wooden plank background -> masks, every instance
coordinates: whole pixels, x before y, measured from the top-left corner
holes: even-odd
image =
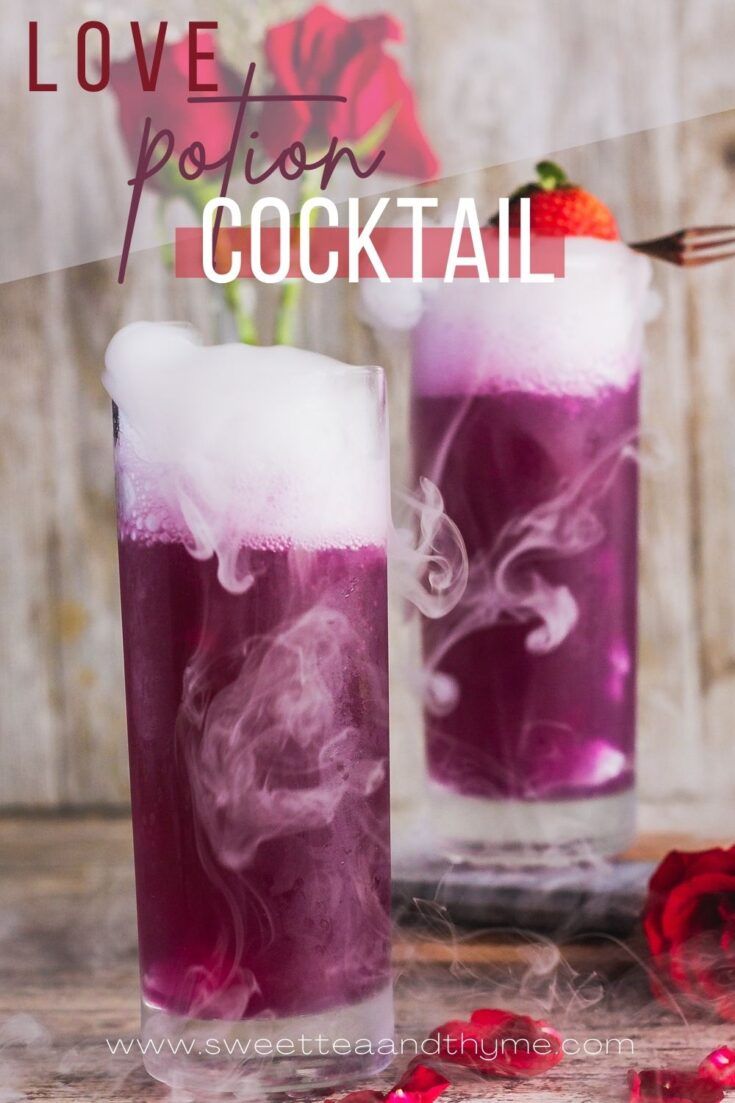
[[[73,0],[5,0],[0,73],[0,122],[9,150],[0,167],[0,229],[11,260],[43,239],[44,274],[0,284],[0,321],[4,358],[0,440],[0,807],[115,806],[127,801],[127,784],[108,402],[99,382],[103,347],[120,324],[136,318],[182,318],[216,335],[213,287],[173,280],[157,250],[135,254],[123,289],[116,284],[117,265],[105,237],[106,219],[118,224],[125,202],[125,163],[110,97],[93,111],[69,90],[51,105],[25,94],[25,22],[38,14],[54,48],[71,52],[77,25],[90,14]],[[491,210],[497,196],[528,177],[534,158],[556,153],[571,173],[610,201],[629,240],[699,222],[731,220],[735,154],[735,104],[735,5],[725,0],[471,0],[345,0],[333,6],[350,13],[389,9],[405,23],[402,59],[418,90],[424,121],[448,174],[437,187],[444,199],[472,193]],[[735,709],[735,455],[731,427],[735,414],[735,264],[689,274],[657,268],[662,310],[650,333],[650,364],[645,384],[644,421],[665,460],[644,464],[640,700],[641,787],[647,825],[681,817],[705,792],[726,804],[735,796],[735,757],[730,750]],[[403,340],[371,333],[358,321],[354,288],[309,288],[304,299],[298,342],[356,362],[382,362],[390,373],[396,471],[405,469],[406,346]],[[250,58],[258,26],[307,7],[292,0],[252,3],[244,20],[241,3],[197,4],[145,0],[135,14],[154,20],[217,17],[229,59]],[[397,678],[393,706],[397,793],[405,797],[420,749],[420,717]],[[415,630],[398,626],[394,652],[397,670],[410,649]],[[93,15],[123,24],[118,5],[100,3]],[[267,320],[272,299],[262,290],[258,314]],[[89,263],[68,267],[73,250]]]

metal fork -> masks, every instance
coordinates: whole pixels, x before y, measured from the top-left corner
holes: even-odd
[[[632,249],[680,267],[691,267],[704,265],[735,257],[735,225],[717,225],[716,226],[687,228],[661,238],[630,244]]]

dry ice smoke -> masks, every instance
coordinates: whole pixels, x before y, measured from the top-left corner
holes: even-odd
[[[468,635],[501,623],[527,623],[531,626],[525,640],[526,650],[541,656],[560,646],[572,630],[578,619],[577,602],[569,587],[551,583],[537,568],[538,562],[575,556],[597,544],[606,534],[593,507],[607,492],[624,462],[636,462],[636,432],[631,432],[610,446],[574,479],[562,486],[556,495],[505,523],[490,549],[477,554],[470,563],[466,588],[439,643],[427,657],[427,708],[440,715],[450,710],[456,702],[458,689],[448,677],[437,673],[443,659],[449,651]]]
[[[177,324],[135,323],[118,332],[107,349],[104,382],[119,411],[120,428],[116,460],[121,534],[133,539],[182,539],[196,559],[217,558],[219,583],[231,593],[244,592],[254,584],[245,548],[297,546],[301,548],[383,546],[389,531],[394,582],[399,592],[429,616],[442,616],[458,601],[466,579],[466,562],[460,534],[444,513],[440,492],[423,478],[417,493],[401,495],[397,526],[389,526],[389,486],[382,374],[374,369],[355,368],[309,352],[282,347],[257,349],[241,345],[203,347],[193,329]]]
[[[625,389],[640,370],[643,327],[658,308],[658,299],[651,287],[651,261],[621,243],[588,238],[565,239],[565,277],[548,284],[498,283],[481,284],[473,280],[460,280],[440,287],[414,332],[414,384],[421,395],[454,396],[515,391],[538,394],[592,397],[610,388]]]
[[[177,745],[184,757],[194,805],[199,858],[214,888],[229,902],[230,930],[213,959],[189,969],[181,984],[190,1017],[235,1021],[246,1016],[253,997],[261,992],[257,975],[245,966],[249,944],[267,945],[276,934],[276,920],[250,871],[259,849],[267,841],[331,827],[344,798],[350,798],[350,813],[374,861],[379,848],[390,862],[383,824],[375,823],[369,800],[387,781],[387,761],[384,755],[355,757],[361,738],[355,717],[344,718],[343,707],[351,681],[358,679],[367,715],[362,722],[379,729],[387,729],[387,688],[384,667],[369,654],[353,623],[332,604],[328,589],[304,613],[285,617],[276,629],[214,658],[202,647],[194,653],[186,671],[177,729]],[[201,1088],[240,1091],[249,1099],[258,1079],[249,1068],[247,1091],[240,1082],[245,1059],[236,1052],[233,1060],[213,1063],[201,1072]],[[360,887],[362,924],[384,925],[384,905],[361,869],[361,854],[355,854],[340,878],[354,877]],[[362,959],[353,966],[364,978],[381,977],[384,967],[377,941],[374,959],[364,946]],[[234,672],[224,688],[212,693],[212,664],[230,663]],[[171,1032],[171,1018],[166,1014],[158,1027],[163,1038]],[[293,561],[289,571],[295,587],[299,585],[299,563]],[[238,899],[223,870],[237,877]],[[243,912],[242,893],[248,897],[247,918]],[[205,615],[201,636],[207,637],[208,623]],[[157,1027],[155,1016],[147,1028],[155,1034]],[[166,1080],[176,1073],[166,1065]]]
[[[384,379],[379,369],[349,366],[311,352],[282,347],[256,348],[239,344],[204,347],[194,330],[182,325],[139,322],[125,327],[113,338],[106,353],[104,383],[119,411],[120,429],[116,460],[121,531],[132,539],[164,538],[184,540],[192,555],[201,560],[216,556],[220,583],[231,592],[244,592],[254,583],[241,548],[297,545],[307,549],[385,544],[389,495],[387,454],[384,445]]]
[[[25,1071],[32,1054],[39,1062],[41,1054],[50,1046],[50,1036],[48,1031],[36,1018],[26,1013],[22,1012],[10,1015],[0,1021],[0,1103],[20,1103],[28,1097],[23,1087],[28,1086]]]
[[[392,586],[399,596],[407,600],[425,616],[435,619],[446,615],[460,602],[468,581],[468,565],[466,549],[459,529],[446,513],[441,493],[429,479],[421,476],[418,493],[403,492],[397,495],[396,522],[389,533],[389,558]]]
[[[182,729],[197,733],[197,740],[188,747],[190,777],[198,818],[220,863],[233,870],[245,869],[263,841],[328,826],[341,802],[350,791],[365,798],[377,789],[385,780],[385,759],[363,760],[346,767],[355,733],[339,712],[351,671],[344,657],[362,655],[364,648],[347,616],[327,604],[316,604],[269,636],[247,642],[242,649],[240,666],[234,678],[210,700],[205,693],[212,680],[205,661],[195,654],[187,670],[180,713]],[[371,706],[385,714],[387,699],[376,670],[365,655],[360,671]]]

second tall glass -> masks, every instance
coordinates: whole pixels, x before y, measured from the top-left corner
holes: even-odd
[[[621,243],[579,238],[566,240],[566,276],[552,284],[479,284],[466,280],[438,288],[416,329],[413,346],[413,434],[417,471],[430,477],[441,489],[448,513],[461,529],[469,555],[469,583],[463,600],[447,618],[424,626],[424,655],[427,671],[426,734],[433,817],[446,849],[459,857],[504,863],[555,862],[590,853],[612,854],[624,847],[633,830],[636,652],[637,466],[639,382],[650,263]]]
[[[232,1089],[246,1073],[264,1091],[331,1084],[373,1071],[388,1062],[377,1044],[393,1033],[390,964],[386,544],[388,513],[388,468],[383,374],[376,368],[353,368],[297,349],[203,348],[184,327],[137,324],[118,333],[107,350],[105,383],[116,405],[116,462],[120,568],[138,913],[144,1038],[155,1041],[144,1060],[154,1077],[191,1090]]]

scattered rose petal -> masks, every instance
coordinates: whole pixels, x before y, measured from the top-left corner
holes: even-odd
[[[630,1070],[628,1074],[629,1096],[630,1103],[719,1103],[725,1097],[721,1086],[706,1078],[692,1073],[666,1069],[645,1069],[640,1071]]]
[[[484,1075],[517,1078],[529,1077],[546,1072],[560,1062],[563,1056],[561,1035],[545,1022],[499,1009],[481,1009],[472,1013],[469,1021],[456,1020],[448,1021],[431,1033],[431,1037],[439,1042],[438,1058],[448,1062],[458,1064]]]
[[[443,1076],[432,1068],[418,1064],[408,1070],[393,1089],[385,1096],[385,1103],[432,1103],[450,1086],[450,1082]]]
[[[713,1080],[724,1088],[735,1088],[735,1051],[727,1046],[721,1046],[710,1053],[701,1063],[698,1070],[698,1075]]]
[[[362,1090],[350,1093],[341,1099],[340,1103],[433,1103],[450,1085],[449,1081],[439,1073],[429,1067],[419,1064],[413,1064],[404,1074],[395,1086],[386,1093],[370,1090]],[[325,1103],[335,1103],[332,1099]]]

